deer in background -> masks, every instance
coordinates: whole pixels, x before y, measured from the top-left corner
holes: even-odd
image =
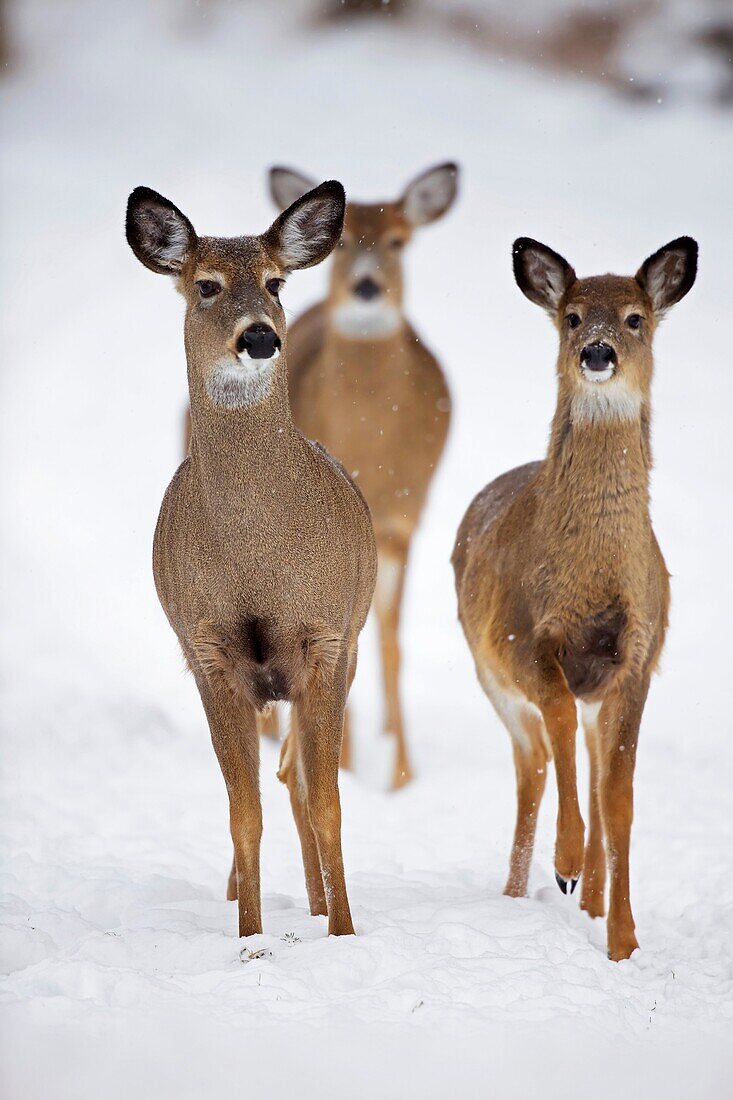
[[[289,272],[318,263],[327,256],[340,238],[345,201],[342,185],[331,180],[298,199],[263,235],[225,239],[198,236],[189,220],[171,202],[147,188],[137,188],[128,199],[127,238],[137,258],[152,271],[172,276],[186,303],[184,327],[192,428],[190,452],[171,481],[162,504],[154,541],[154,576],[159,597],[195,677],[228,793],[234,858],[227,897],[238,900],[240,937],[261,932],[259,750],[256,715],[280,699],[293,703],[294,721],[283,755],[282,778],[287,782],[302,849],[311,913],[327,914],[329,934],[353,934],[342,859],[338,767],[346,699],[356,666],[358,636],[368,613],[376,577],[376,553],[368,506],[344,470],[320,447],[308,441],[293,425],[288,398],[284,315],[278,294]]]
[[[417,228],[441,218],[455,201],[458,167],[447,162],[429,170],[410,183],[397,201],[367,204],[348,202],[340,247],[334,252],[328,297],[305,312],[293,325],[289,337],[290,398],[295,422],[307,437],[317,440],[340,459],[361,487],[372,511],[378,554],[378,574],[374,603],[379,632],[385,702],[385,732],[394,735],[396,747],[392,784],[397,789],[413,776],[407,750],[400,694],[399,627],[409,549],[449,430],[450,398],[441,367],[404,316],[402,252]],[[279,207],[284,209],[312,187],[312,180],[291,169],[276,167],[270,171],[271,193]]]
[[[525,896],[540,803],[549,759],[555,759],[558,799],[555,868],[560,890],[573,892],[582,871],[581,907],[594,917],[603,915],[606,865],[610,872],[610,901],[607,926],[609,958],[626,959],[638,945],[630,902],[629,857],[634,771],[639,727],[650,681],[661,652],[667,624],[669,597],[668,575],[649,515],[650,411],[653,336],[661,316],[690,290],[696,277],[697,244],[685,236],[670,243],[648,258],[634,277],[603,276],[579,279],[564,258],[538,242],[523,237],[514,244],[514,273],[522,293],[549,313],[559,331],[558,398],[546,459],[511,470],[488,485],[472,502],[459,529],[453,556],[460,618],[481,684],[512,738],[517,781],[517,817],[506,895]],[[580,704],[590,761],[590,821],[587,847],[578,802],[575,771],[576,699]]]

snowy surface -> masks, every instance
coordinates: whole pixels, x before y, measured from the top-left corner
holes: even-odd
[[[573,1096],[720,1097],[733,1066],[733,914],[730,679],[731,547],[730,117],[693,108],[630,107],[584,85],[554,84],[395,28],[308,32],[262,5],[40,4],[24,3],[16,24],[16,65],[3,86],[2,239],[2,754],[1,798],[3,1094],[9,1097],[308,1096]],[[418,780],[400,794],[385,793],[390,747],[380,735],[373,633],[366,630],[354,696],[359,760],[342,782],[345,860],[357,938],[329,941],[323,918],[310,918],[286,790],[275,780],[276,747],[262,747],[264,936],[239,942],[235,906],[223,900],[230,855],[226,798],[198,699],[153,591],[149,550],[159,501],[179,455],[185,384],[180,301],[165,280],[141,270],[125,244],[121,226],[126,195],[141,182],[168,194],[205,233],[261,231],[272,217],[263,172],[271,161],[342,179],[357,197],[392,197],[415,171],[449,156],[465,170],[461,199],[448,219],[420,235],[408,257],[410,313],[449,373],[456,409],[453,434],[415,550],[405,618],[405,697]],[[513,767],[508,739],[478,688],[458,625],[448,558],[458,521],[475,491],[500,471],[542,455],[554,402],[554,332],[512,284],[509,246],[519,233],[539,237],[564,253],[582,274],[634,270],[648,253],[684,232],[701,241],[700,280],[658,333],[652,512],[673,578],[674,606],[667,650],[644,717],[637,773],[631,880],[641,952],[615,966],[604,957],[605,929],[556,890],[552,867],[554,792],[548,783],[528,899],[502,898],[514,813]],[[322,291],[325,269],[292,278],[285,302],[294,315]]]

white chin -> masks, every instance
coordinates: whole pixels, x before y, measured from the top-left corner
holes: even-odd
[[[380,298],[368,302],[351,297],[337,306],[333,314],[333,324],[343,335],[355,339],[367,339],[384,338],[392,335],[400,328],[401,316],[397,308]]]
[[[206,390],[213,404],[230,409],[241,408],[261,403],[270,393],[276,364],[281,352],[277,348],[270,359],[253,359],[246,350],[239,354],[236,358],[230,357],[220,360],[211,373],[206,383]]]
[[[593,383],[602,383],[607,381],[615,375],[615,368],[611,366],[602,371],[586,371],[583,367],[582,370],[583,376],[586,381]]]
[[[611,382],[612,376],[617,372],[611,368],[611,371],[582,373],[589,384],[578,386],[572,399],[571,414],[574,423],[599,423],[617,420],[635,420],[641,415],[642,399],[639,392],[629,388],[627,381],[623,376],[618,376]],[[599,385],[598,382],[607,382],[607,385]]]

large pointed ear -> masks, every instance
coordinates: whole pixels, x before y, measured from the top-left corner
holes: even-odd
[[[636,279],[650,297],[655,313],[661,314],[684,297],[694,284],[697,272],[698,246],[695,240],[685,236],[668,243],[647,259],[636,274]]]
[[[280,166],[274,166],[269,169],[269,184],[271,196],[280,210],[285,210],[305,194],[317,186],[317,181],[293,169]]]
[[[179,274],[185,261],[190,257],[196,246],[197,238],[192,224],[174,204],[153,190],[141,186],[134,190],[128,200],[126,220],[126,235],[128,243],[139,260],[148,268],[158,273],[170,275]]]
[[[551,314],[555,314],[565,293],[576,279],[575,271],[564,258],[545,245],[530,238],[518,238],[513,244],[513,262],[515,279],[522,292],[533,302],[541,306]]]
[[[447,162],[427,170],[408,184],[402,196],[401,201],[406,219],[414,227],[428,224],[443,216],[454,202],[457,192],[459,166],[452,162]]]
[[[345,194],[343,186],[338,181],[327,181],[302,196],[279,216],[264,236],[265,245],[280,267],[286,271],[310,267],[320,262],[328,256],[340,239],[342,231],[345,206]]]

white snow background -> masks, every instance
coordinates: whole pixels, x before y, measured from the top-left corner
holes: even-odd
[[[733,874],[731,670],[731,263],[732,115],[690,103],[633,105],[589,85],[511,66],[407,25],[309,29],[296,18],[304,4],[27,2],[11,8],[16,62],[2,80],[2,616],[2,1082],[7,1098],[289,1096],[416,1097],[612,1096],[721,1097],[733,1066]],[[154,593],[149,553],[160,498],[180,456],[185,386],[181,301],[167,280],[141,269],[123,238],[124,203],[133,186],[144,183],[170,196],[205,234],[262,232],[275,215],[264,185],[269,163],[291,164],[321,178],[337,176],[356,198],[393,198],[412,174],[450,156],[462,164],[461,198],[448,218],[418,235],[407,257],[409,314],[449,375],[456,408],[452,434],[414,550],[404,622],[404,693],[417,780],[398,795],[386,792],[390,745],[381,735],[374,633],[366,628],[352,701],[357,725],[357,772],[342,776],[345,863],[357,938],[328,939],[324,919],[310,917],[287,792],[276,780],[277,747],[262,745],[264,936],[238,941],[235,906],[224,899],[230,855],[227,801],[198,698]],[[527,900],[502,897],[514,817],[514,778],[509,740],[477,685],[456,615],[449,556],[458,522],[474,493],[497,473],[543,454],[555,397],[555,333],[514,285],[509,251],[515,235],[532,235],[560,250],[582,274],[633,271],[650,252],[682,233],[696,236],[701,250],[698,284],[665,321],[655,341],[653,519],[673,577],[673,612],[661,673],[653,684],[641,732],[632,851],[632,888],[640,951],[620,965],[606,960],[604,923],[590,921],[553,883],[554,783],[548,783]],[[325,287],[326,266],[292,277],[284,301],[293,317]],[[587,773],[581,736],[579,756],[585,804]]]

